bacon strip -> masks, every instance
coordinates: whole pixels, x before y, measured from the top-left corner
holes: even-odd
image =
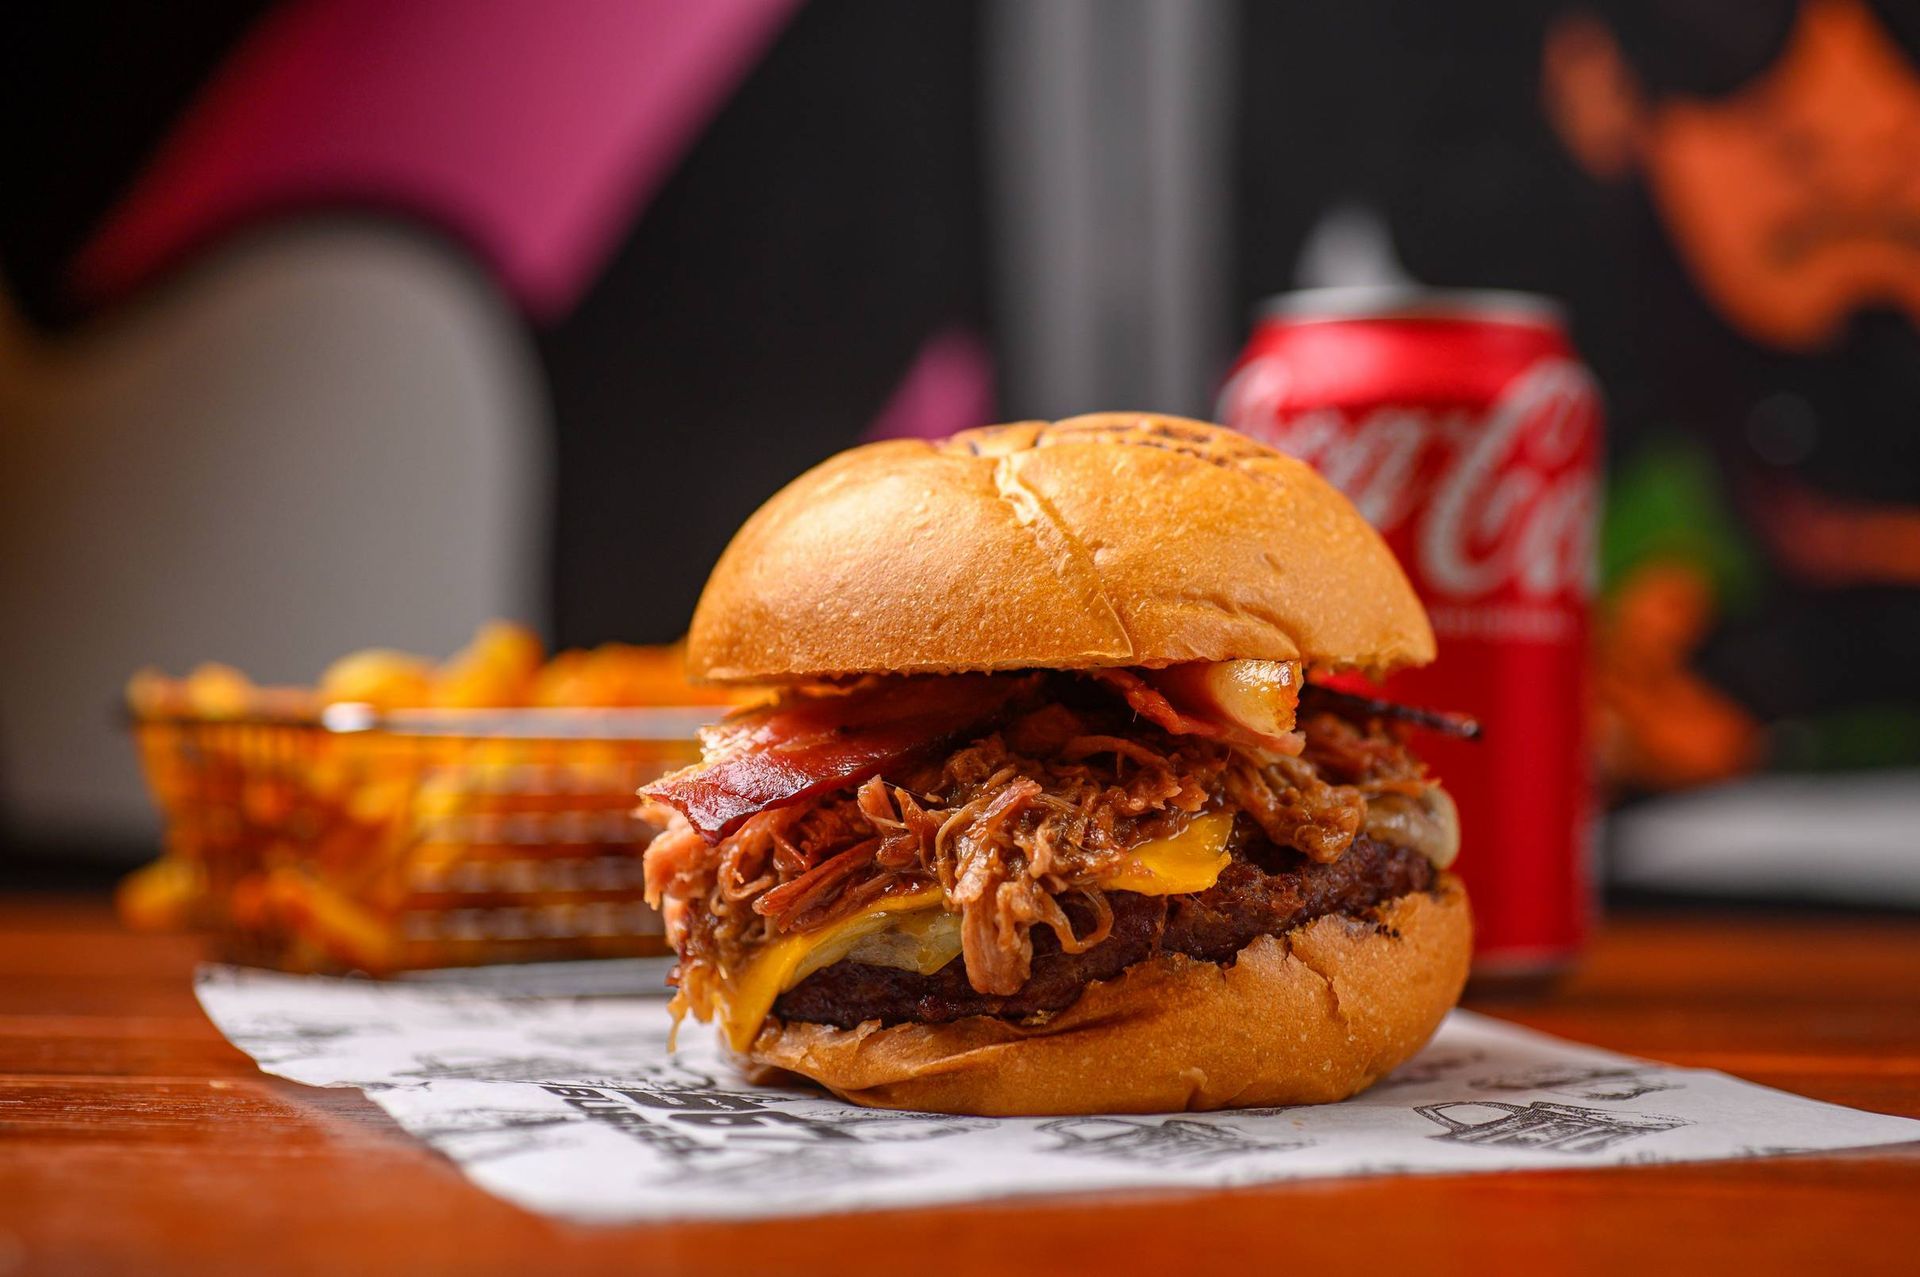
[[[1205,668],[1198,664],[1190,667],[1175,666],[1144,676],[1134,670],[1118,668],[1089,669],[1085,673],[1117,690],[1137,713],[1169,732],[1179,735],[1190,735],[1286,754],[1297,754],[1303,745],[1298,733],[1271,734],[1238,720],[1209,696],[1204,683]]]
[[[1162,693],[1148,684],[1141,676],[1131,670],[1119,668],[1096,668],[1085,671],[1096,680],[1106,683],[1120,693],[1136,712],[1171,733],[1217,739],[1224,737],[1223,728],[1204,719],[1184,714]]]
[[[708,739],[709,760],[643,787],[642,794],[678,809],[698,833],[710,843],[727,836],[757,813],[861,782],[953,742],[965,732],[994,720],[1016,699],[1039,686],[1036,676],[955,675],[946,677],[877,680],[845,694],[804,695],[725,719]]]

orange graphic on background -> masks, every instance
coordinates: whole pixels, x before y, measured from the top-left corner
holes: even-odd
[[[1796,486],[1782,484],[1769,493],[1762,525],[1777,561],[1801,579],[1824,585],[1887,585],[1920,586],[1920,508],[1838,501]]]
[[[1595,680],[1601,765],[1608,780],[1646,789],[1682,788],[1718,781],[1749,771],[1759,762],[1764,745],[1761,727],[1746,710],[1686,668],[1711,625],[1714,608],[1712,587],[1694,566],[1674,561],[1653,561],[1636,568],[1620,585],[1599,636]]]
[[[1852,313],[1871,307],[1892,308],[1920,328],[1920,72],[1862,0],[1802,0],[1786,43],[1772,63],[1725,97],[1650,96],[1605,22],[1587,13],[1556,21],[1542,51],[1543,108],[1571,155],[1596,179],[1616,182],[1639,174],[1689,279],[1730,328],[1756,344],[1795,356],[1814,355],[1835,343]],[[1699,566],[1656,558],[1628,571],[1618,584],[1597,639],[1595,688],[1601,765],[1611,782],[1641,789],[1683,788],[1736,776],[1761,762],[1766,740],[1754,716],[1689,669],[1717,611],[1713,587]],[[1831,498],[1779,477],[1752,509],[1775,563],[1795,578],[1825,586],[1920,585],[1920,508]]]
[[[1597,177],[1617,178],[1636,166],[1644,173],[1661,216],[1697,286],[1733,328],[1760,344],[1787,351],[1814,351],[1831,341],[1850,312],[1872,304],[1899,308],[1920,327],[1920,76],[1861,0],[1805,0],[1786,47],[1774,64],[1737,92],[1717,101],[1683,96],[1647,101],[1606,28],[1590,16],[1569,18],[1550,32],[1543,62],[1547,112],[1574,155]]]

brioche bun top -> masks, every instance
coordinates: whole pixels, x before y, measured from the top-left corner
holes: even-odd
[[[973,429],[939,441],[901,440],[862,445],[831,458],[792,481],[748,519],[723,553],[695,610],[687,653],[696,678],[722,682],[766,682],[866,672],[918,673],[1165,665],[1194,660],[1294,659],[1329,668],[1387,669],[1430,662],[1435,645],[1426,614],[1389,549],[1346,498],[1305,464],[1213,424],[1150,414],[1109,413]]]

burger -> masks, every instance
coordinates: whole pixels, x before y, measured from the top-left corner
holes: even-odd
[[[1420,1049],[1459,995],[1467,970],[1471,928],[1465,892],[1448,869],[1460,845],[1455,807],[1412,750],[1416,723],[1450,724],[1327,685],[1432,660],[1429,620],[1388,548],[1348,502],[1306,465],[1211,424],[1150,415],[1105,414],[970,430],[941,441],[890,441],[851,449],[799,477],[750,517],[718,561],[693,618],[687,657],[697,678],[766,688],[767,699],[703,733],[703,761],[644,789],[664,827],[645,853],[646,885],[676,953],[674,1013],[711,1021],[760,1080],[799,1075],[859,1104],[990,1116],[1160,1111],[1331,1102],[1359,1092]]]

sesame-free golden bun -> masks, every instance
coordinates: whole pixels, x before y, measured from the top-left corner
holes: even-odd
[[[981,1015],[939,1024],[870,1022],[845,1030],[824,1024],[767,1020],[748,1053],[764,1081],[786,1072],[809,1078],[849,1100],[874,1107],[999,1116],[1182,1111],[1334,1102],[1356,1094],[1417,1053],[1459,998],[1469,968],[1471,925],[1466,895],[1457,878],[1443,872],[1431,893],[1417,892],[1389,901],[1368,919],[1327,914],[1280,936],[1260,936],[1224,965],[1165,955],[1139,962],[1109,981],[1091,983],[1071,1007],[1030,1024]]]
[[[864,672],[917,673],[1164,665],[1195,660],[1266,659],[1380,671],[1431,661],[1435,644],[1425,612],[1388,548],[1350,503],[1308,466],[1219,426],[1153,414],[1107,413],[970,430],[941,441],[897,440],[851,448],[800,476],[761,507],[736,534],[711,575],[693,618],[688,649],[690,673],[716,682],[765,682]]]

